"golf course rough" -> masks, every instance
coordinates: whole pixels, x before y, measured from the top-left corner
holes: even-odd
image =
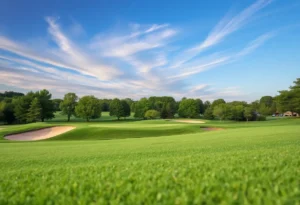
[[[0,204],[299,204],[300,198],[300,131],[300,120],[275,120],[263,122],[240,123],[208,121],[204,124],[191,124],[159,120],[132,122],[57,123],[40,123],[12,126],[0,131],[0,172]],[[76,129],[53,138],[36,142],[15,142],[6,140],[2,137],[8,134],[57,125],[65,125],[77,127]],[[202,131],[201,127],[226,128],[221,131]],[[130,131],[135,131],[129,136]]]

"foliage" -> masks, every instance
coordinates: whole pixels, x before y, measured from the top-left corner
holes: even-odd
[[[145,114],[145,118],[150,119],[155,119],[160,117],[160,113],[156,110],[148,110]]]
[[[61,111],[60,105],[63,100],[61,99],[54,99],[52,100],[54,109],[55,112],[60,111]]]
[[[125,118],[130,116],[131,114],[130,102],[131,103],[127,98],[127,100],[125,99],[126,100],[121,100],[122,107],[124,111],[124,115],[123,116],[121,116]]]
[[[205,109],[204,106],[203,101],[200,99],[196,99],[197,103],[199,107],[199,112],[200,114],[204,114]]]
[[[51,99],[52,95],[49,91],[44,89],[37,92],[36,95],[38,97],[41,107],[41,119],[42,123],[45,119],[50,119],[54,117],[55,108],[54,107],[53,103]]]
[[[189,118],[195,118],[199,117],[199,112],[200,114],[199,107],[199,102],[196,101],[198,100],[192,99],[184,99],[180,102],[179,106],[178,113],[180,117]]]
[[[254,110],[252,107],[245,107],[244,110],[244,116],[246,119],[248,121],[253,118],[253,115],[255,111]]]
[[[206,109],[203,116],[205,120],[206,119],[209,120],[213,120],[214,118],[213,113],[213,109],[210,107]]]
[[[120,117],[124,117],[126,116],[125,114],[125,110],[123,105],[124,105],[123,103],[125,102],[127,104],[125,100],[122,104],[122,101],[120,99],[116,98],[115,99],[114,98],[110,104],[110,116],[116,116],[119,121]],[[130,113],[129,114],[130,116]]]
[[[60,104],[60,108],[62,112],[62,114],[67,115],[67,121],[70,121],[71,116],[74,115],[75,115],[75,108],[78,100],[78,96],[74,93],[66,93],[63,100]]]
[[[27,117],[28,111],[30,107],[31,103],[36,96],[35,93],[31,92],[28,92],[25,96],[19,97],[13,99],[14,110],[14,114],[16,118],[19,123],[23,123],[27,122]]]
[[[212,109],[213,109],[217,106],[221,104],[225,104],[226,103],[224,99],[216,99],[218,100],[214,100],[211,105]]]
[[[1,101],[0,104],[0,121],[3,121],[7,123],[8,124],[12,124],[15,120],[14,112],[13,111],[14,107],[12,103],[10,102]]]
[[[39,120],[40,118],[41,120],[41,109],[42,111],[41,105],[38,99],[39,98],[34,98],[32,102],[31,103],[30,107],[27,114],[27,122],[35,122]]]
[[[284,112],[288,111],[300,113],[300,78],[297,78],[295,82],[294,80],[294,85],[289,88],[291,89],[287,90],[279,91],[280,95],[276,98],[279,105],[283,111]]]
[[[134,117],[137,118],[144,118],[144,116],[146,112],[146,111],[150,109],[150,103],[147,98],[142,98],[137,102],[135,104],[135,112]]]
[[[230,104],[224,104],[223,103],[216,105],[213,109],[213,115],[221,120],[228,119],[230,119],[232,116],[232,110]]]
[[[87,122],[90,121],[91,118],[97,118],[101,116],[101,105],[98,99],[93,96],[85,96],[81,98],[80,98],[78,103],[75,108],[75,112],[77,116],[84,118]]]

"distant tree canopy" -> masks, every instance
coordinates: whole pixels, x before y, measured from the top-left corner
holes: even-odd
[[[199,101],[194,99],[182,99],[182,100],[179,105],[178,113],[180,117],[187,118],[195,118],[199,117],[200,111]]]
[[[52,95],[51,94],[48,90],[40,90],[42,91],[34,92],[28,92],[26,95],[18,97],[13,98],[12,102],[14,109],[14,115],[18,122],[20,123],[24,123],[30,121],[31,121],[31,119],[28,114],[31,105],[33,100],[36,98],[38,99],[34,101],[39,101],[39,104],[41,109],[40,111],[39,120],[43,122],[46,119],[50,119],[54,117],[54,114],[55,110],[54,105],[51,99]]]
[[[225,104],[226,103],[224,99],[216,99],[218,100],[214,100],[211,105],[212,109],[213,108],[221,104]]]
[[[117,117],[118,121],[121,117],[125,117],[123,118],[129,117],[131,113],[130,106],[126,100],[121,100],[117,98],[114,98],[110,104],[110,116],[114,116]]]
[[[217,119],[222,120],[248,121],[259,120],[265,120],[265,116],[277,113],[283,113],[287,111],[294,113],[300,113],[300,78],[297,78],[292,86],[287,90],[279,91],[279,95],[275,96],[264,96],[253,102],[249,103],[242,101],[225,102],[225,99],[217,99],[212,102],[208,101],[203,102],[200,98],[195,99],[183,97],[180,101],[176,101],[172,96],[152,96],[148,98],[144,97],[137,101],[128,98],[122,99],[98,99],[93,96],[83,96],[78,102],[78,96],[74,93],[67,93],[63,99],[52,99],[51,93],[47,90],[42,90],[35,92],[29,92],[25,94],[11,91],[0,93],[0,121],[8,124],[17,123],[24,123],[42,121],[53,118],[56,111],[60,111],[67,116],[68,122],[73,114],[88,120],[101,117],[101,111],[109,111],[111,116],[115,116],[117,119],[129,117],[134,111],[134,117],[142,119],[153,119],[159,117],[163,119],[168,118],[174,118],[176,112],[180,117],[187,118],[195,118],[202,117],[209,120]]]
[[[71,116],[74,115],[75,115],[75,108],[77,104],[78,98],[78,96],[74,93],[68,93],[66,94],[65,94],[64,98],[61,102],[60,105],[60,109],[62,112],[62,114],[67,115],[67,121],[70,121]]]
[[[297,78],[295,82],[294,80],[294,84],[295,85],[291,86],[289,90],[284,90],[278,92],[280,93],[276,98],[277,102],[279,107],[280,107],[281,111],[288,111],[300,113],[300,78]]]
[[[160,113],[156,110],[150,110],[146,111],[144,118],[145,117],[147,119],[155,119],[160,117]]]
[[[139,118],[146,118],[144,117],[146,112],[147,111],[151,109],[150,107],[150,103],[147,98],[142,98],[137,102],[135,104],[135,112],[134,117]]]
[[[81,98],[80,98],[76,107],[75,108],[76,115],[85,119],[86,119],[87,122],[91,120],[89,119],[97,118],[101,117],[101,106],[100,102],[96,97],[92,96],[85,96]]]

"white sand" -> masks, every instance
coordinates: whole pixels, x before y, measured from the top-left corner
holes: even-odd
[[[51,138],[69,131],[75,128],[76,127],[68,126],[58,126],[56,127],[46,128],[38,130],[21,133],[17,134],[9,135],[5,136],[5,139],[19,141],[33,141]]]
[[[197,124],[201,124],[206,123],[204,121],[194,120],[173,120],[176,122],[190,123]]]

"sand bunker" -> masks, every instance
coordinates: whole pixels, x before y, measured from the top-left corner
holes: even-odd
[[[5,139],[19,141],[33,141],[51,138],[69,131],[75,128],[76,127],[68,126],[56,126],[58,127],[53,127],[32,131],[17,134],[9,135],[5,136]]]
[[[209,131],[216,131],[225,130],[222,128],[216,128],[211,127],[207,128],[201,128],[202,130]]]
[[[194,120],[173,120],[176,122],[190,123],[197,124],[201,124],[206,123],[204,121]]]

